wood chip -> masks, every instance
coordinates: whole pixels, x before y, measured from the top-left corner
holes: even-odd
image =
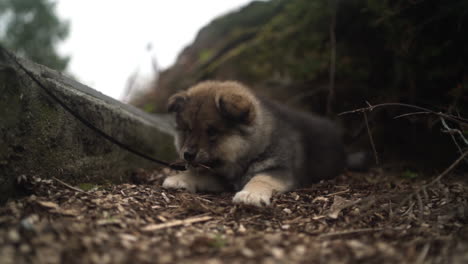
[[[47,201],[37,201],[37,203],[44,207],[51,209],[58,209],[59,207],[59,205],[53,202]]]
[[[202,216],[198,217],[195,217],[189,218],[182,220],[175,220],[160,224],[155,224],[147,225],[140,230],[145,231],[152,231],[173,227],[183,225],[188,225],[199,222],[207,221],[212,219],[212,217],[210,216]]]

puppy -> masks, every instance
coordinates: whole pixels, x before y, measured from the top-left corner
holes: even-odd
[[[175,144],[181,158],[187,162],[188,170],[179,174],[167,177],[163,183],[163,187],[187,189],[192,192],[201,191],[215,191],[232,190],[237,191],[232,202],[258,206],[269,205],[272,196],[275,192],[280,193],[308,186],[315,182],[337,176],[345,167],[345,156],[339,128],[330,121],[311,114],[291,110],[277,103],[257,96],[245,86],[236,82],[207,81],[198,84],[185,91],[173,95],[168,101],[168,111],[175,114],[176,122],[176,131]]]

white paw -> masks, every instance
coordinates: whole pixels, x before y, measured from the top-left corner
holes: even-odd
[[[163,188],[172,189],[185,189],[191,192],[195,192],[196,191],[196,187],[194,183],[192,182],[190,178],[189,178],[183,174],[179,174],[179,175],[170,176],[166,178],[162,184]]]
[[[233,199],[233,203],[252,205],[256,206],[261,207],[265,205],[267,206],[270,205],[270,200],[271,196],[269,193],[265,192],[253,192],[245,190],[236,193]]]

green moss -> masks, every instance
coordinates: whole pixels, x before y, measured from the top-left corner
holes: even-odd
[[[99,188],[99,185],[98,185],[91,183],[80,183],[79,185],[78,183],[78,188],[79,188],[84,191],[89,191],[94,190]]]
[[[151,113],[155,111],[155,104],[153,103],[147,103],[143,106],[143,110],[147,112]]]
[[[402,173],[401,177],[407,179],[415,179],[419,177],[419,174],[416,172],[410,170],[406,170]]]
[[[214,238],[213,237],[210,243],[210,246],[217,249],[220,249],[226,246],[227,244],[227,240],[221,235],[217,234]]]
[[[213,51],[208,49],[204,49],[206,50],[202,50],[199,54],[199,59],[198,57],[199,63],[205,63],[212,58],[213,54]]]

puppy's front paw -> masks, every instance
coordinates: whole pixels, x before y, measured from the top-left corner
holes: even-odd
[[[172,189],[185,189],[191,192],[195,192],[196,191],[196,187],[192,180],[184,174],[177,174],[179,175],[170,176],[165,179],[163,183],[163,188]]]
[[[261,207],[264,205],[268,206],[269,204],[270,206],[270,200],[271,196],[269,193],[265,192],[254,192],[246,190],[243,190],[236,193],[233,199],[233,203],[252,205]]]

